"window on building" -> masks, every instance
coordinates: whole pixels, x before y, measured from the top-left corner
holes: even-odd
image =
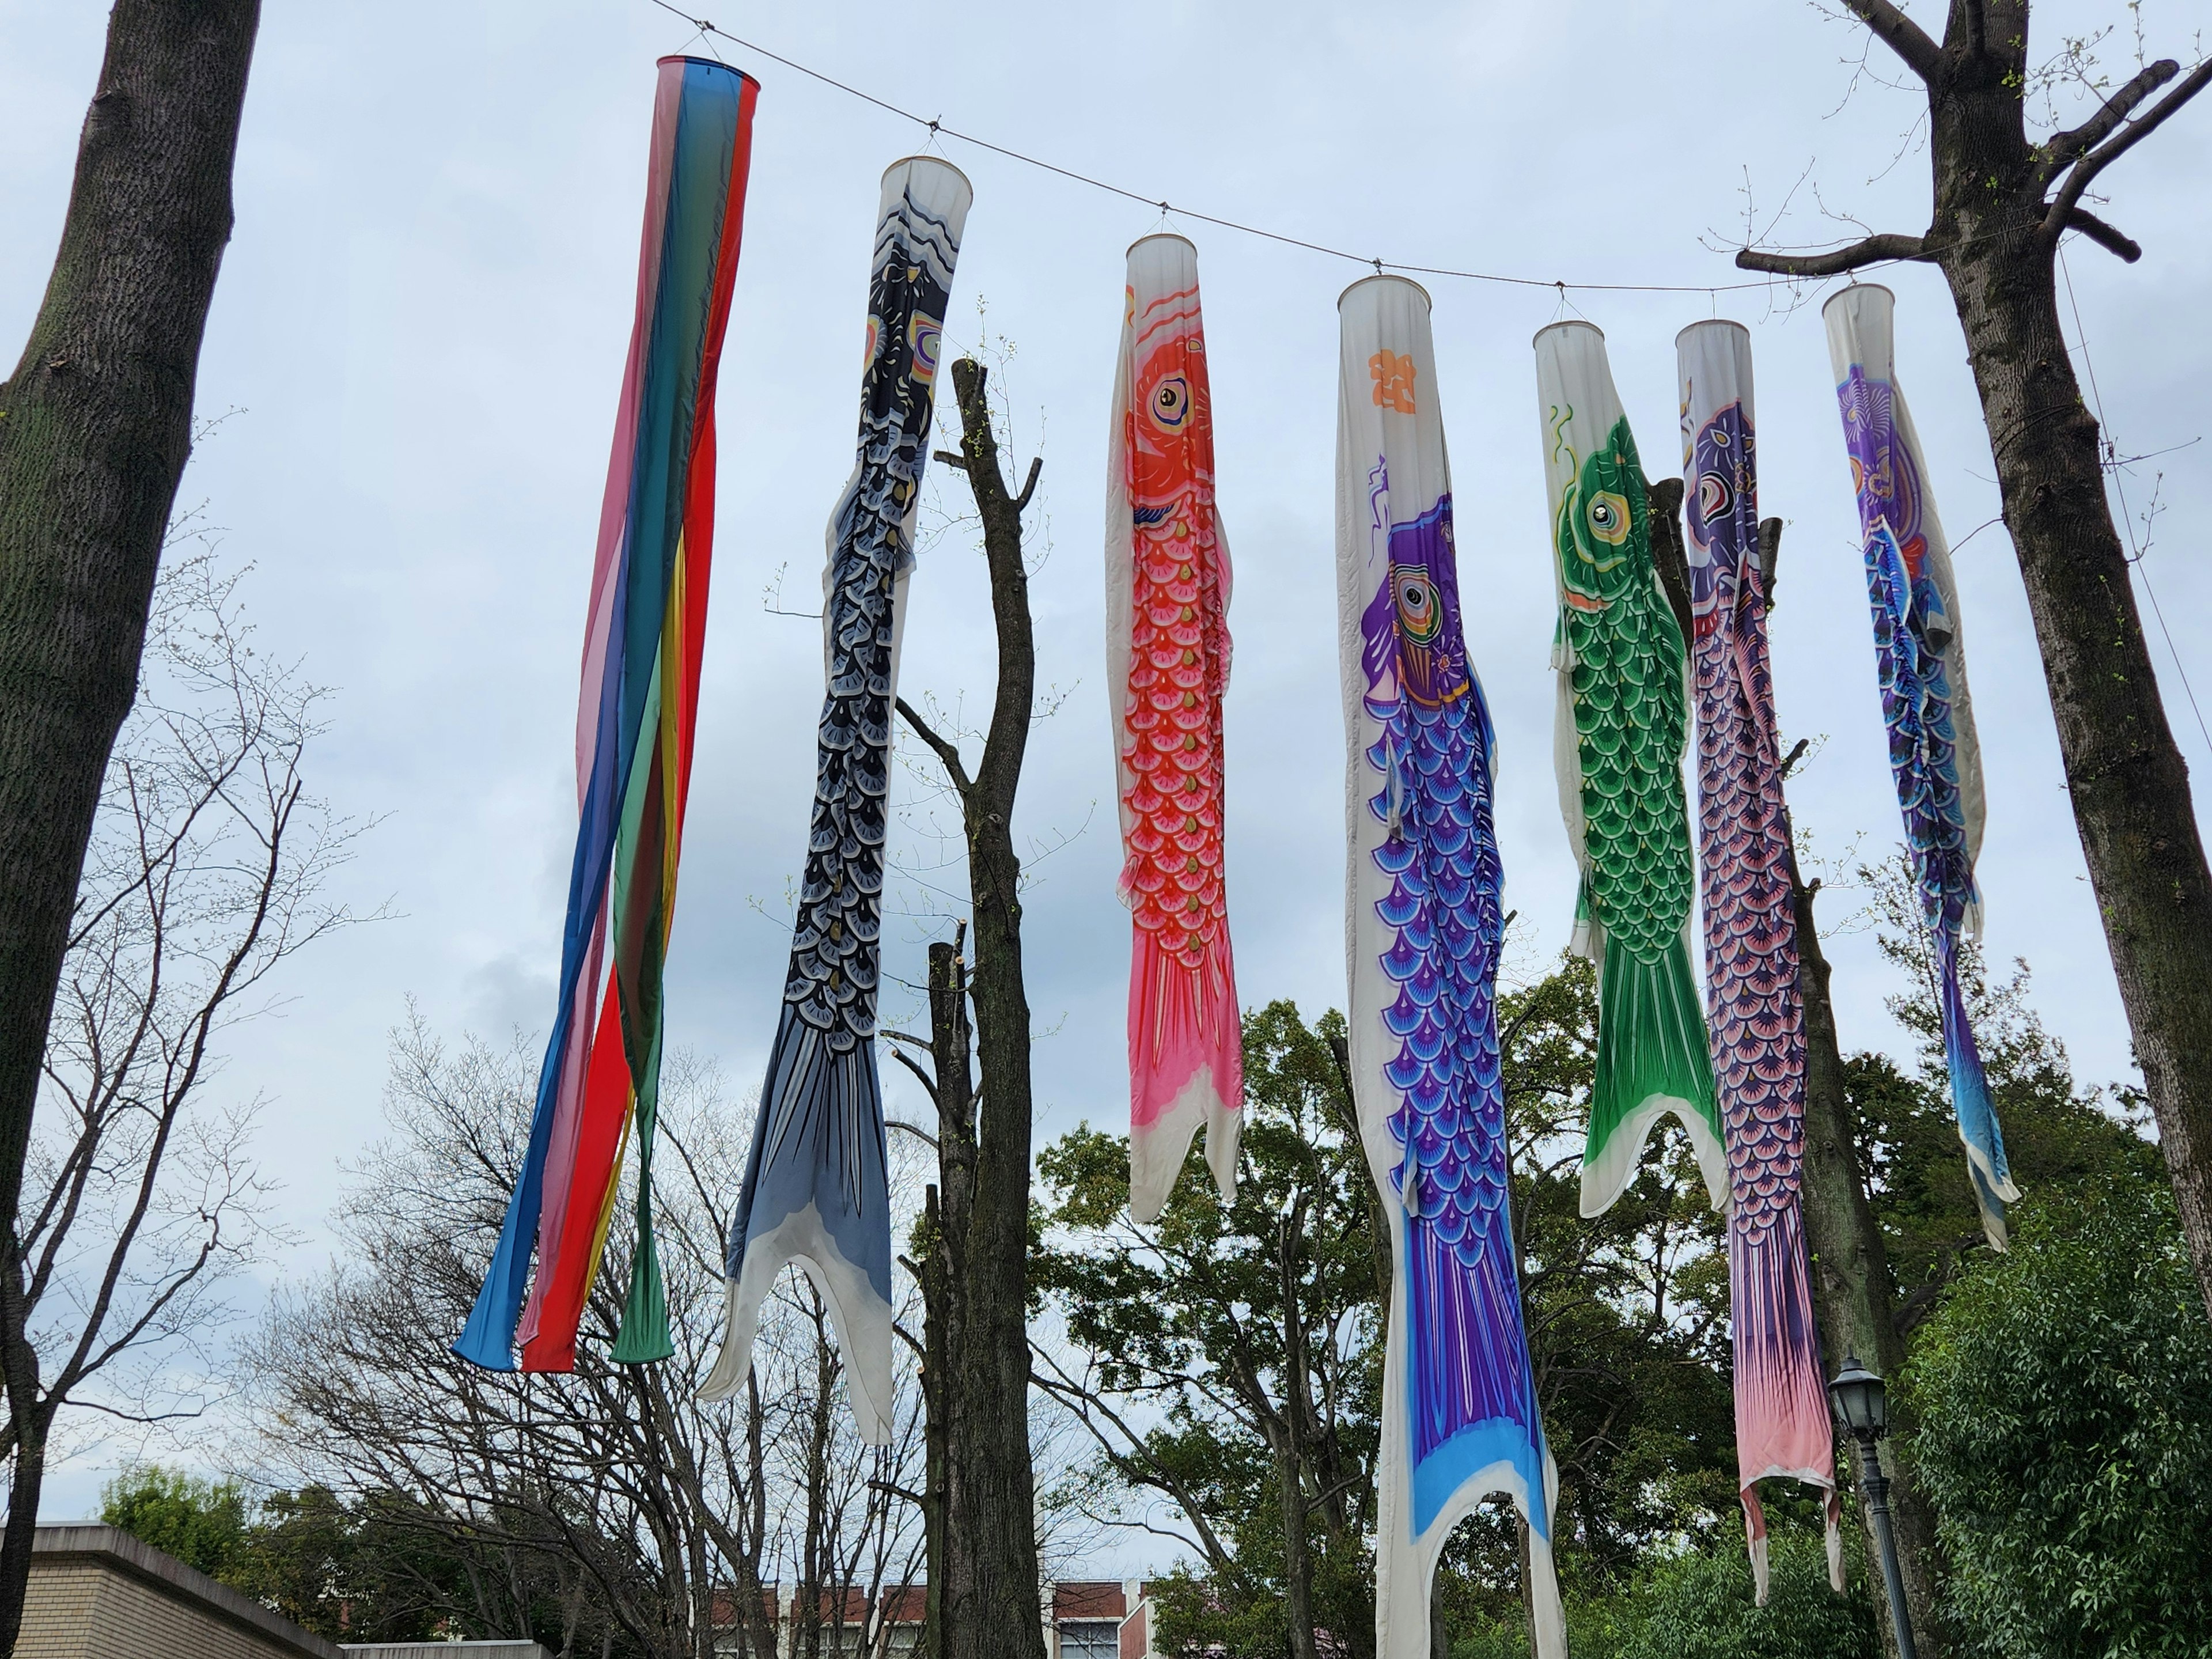
[[[885,1659],[907,1659],[920,1650],[923,1629],[920,1623],[892,1623],[884,1632]]]
[[[1065,1620],[1058,1623],[1058,1659],[1119,1659],[1119,1624],[1114,1620]]]

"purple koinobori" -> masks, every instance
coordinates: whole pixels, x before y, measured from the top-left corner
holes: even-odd
[[[1503,927],[1502,879],[1492,819],[1492,726],[1462,635],[1449,476],[1436,398],[1426,295],[1402,277],[1374,277],[1352,286],[1343,299],[1337,521],[1340,637],[1347,737],[1347,941],[1352,1086],[1368,1166],[1396,1223],[1378,1479],[1377,1646],[1379,1659],[1426,1659],[1432,1577],[1438,1552],[1455,1523],[1492,1492],[1510,1494],[1528,1520],[1539,1659],[1565,1659],[1565,1632],[1548,1541],[1557,1479],[1542,1436],[1523,1328],[1508,1206],[1507,1137],[1494,994]]]
[[[1962,993],[1958,955],[1963,938],[1981,929],[1981,902],[1974,876],[1984,816],[1980,761],[1966,675],[1957,592],[1946,539],[1926,486],[1921,448],[1893,369],[1893,295],[1885,287],[1858,283],[1833,296],[1823,309],[1863,535],[1885,722],[1911,866],[1934,946],[1942,1030],[1954,1111],[1984,1230],[1994,1249],[2006,1247],[2005,1204],[2018,1200]]]
[[[1790,825],[1784,800],[1760,571],[1752,364],[1748,331],[1735,323],[1708,320],[1683,330],[1676,339],[1683,425],[1691,650],[1696,710],[1699,856],[1710,1037],[1730,1185],[1729,1246],[1739,1483],[1759,1603],[1768,1590],[1766,1526],[1756,1483],[1778,1475],[1825,1488],[1831,1581],[1843,1589],[1832,1437],[1814,1318],[1801,1198],[1806,1057]]]

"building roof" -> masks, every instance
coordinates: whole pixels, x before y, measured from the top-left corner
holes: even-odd
[[[243,1628],[305,1659],[343,1659],[340,1648],[118,1528],[98,1524],[47,1524],[36,1527],[33,1546],[33,1569],[86,1560],[141,1583],[161,1595],[224,1623]]]
[[[1112,1619],[1117,1620],[1127,1616],[1127,1599],[1121,1581],[1060,1581],[1053,1586],[1054,1616],[1056,1620]]]

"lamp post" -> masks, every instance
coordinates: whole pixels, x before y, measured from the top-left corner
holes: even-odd
[[[1840,1371],[1826,1386],[1836,1413],[1856,1441],[1859,1450],[1863,1495],[1874,1524],[1899,1659],[1918,1659],[1910,1622],[1887,1504],[1889,1481],[1881,1470],[1876,1443],[1887,1431],[1886,1388],[1881,1376],[1861,1366],[1855,1357],[1846,1354]]]

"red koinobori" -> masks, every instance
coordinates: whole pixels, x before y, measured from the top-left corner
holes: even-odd
[[[1128,1015],[1131,1081],[1131,1215],[1140,1223],[1156,1219],[1172,1190],[1198,1127],[1206,1126],[1206,1157],[1224,1200],[1233,1195],[1243,1097],[1241,1035],[1224,891],[1223,702],[1230,672],[1230,562],[1215,501],[1212,412],[1194,246],[1179,235],[1154,234],[1128,250],[1127,304],[1109,442],[1106,564],[1108,675],[1115,705],[1121,819],[1126,858],[1120,886],[1134,919]]]
[[[611,1357],[626,1364],[666,1358],[673,1352],[651,1227],[651,1162],[663,1032],[662,981],[692,756],[710,568],[715,468],[714,392],[738,258],[757,82],[719,63],[674,56],[659,61],[634,330],[617,411],[587,611],[577,738],[580,822],[571,872],[556,1019],[543,1066],[526,1152],[487,1278],[454,1352],[486,1369],[513,1370],[517,1340],[525,1371],[573,1370],[579,1324],[607,1238],[625,1146],[635,1128],[639,1147],[636,1224],[625,1306]]]

